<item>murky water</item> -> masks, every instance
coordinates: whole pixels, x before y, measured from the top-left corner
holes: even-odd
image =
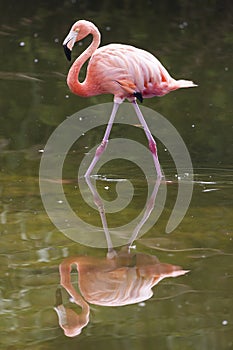
[[[97,3],[68,1],[42,3],[37,5],[32,2],[19,2],[8,1],[1,5],[1,106],[0,157],[1,166],[0,201],[1,244],[0,249],[0,349],[68,349],[118,348],[129,349],[232,349],[233,314],[232,307],[233,271],[232,266],[233,244],[233,219],[232,208],[233,198],[232,139],[232,2],[195,2],[169,1],[150,2],[128,1],[118,2],[101,1]],[[43,206],[39,189],[39,165],[48,138],[60,123],[84,108],[112,101],[112,96],[100,96],[84,99],[72,95],[66,86],[65,79],[69,66],[63,54],[61,43],[73,21],[80,18],[93,20],[102,31],[102,43],[123,42],[144,48],[155,54],[175,77],[191,79],[200,84],[198,88],[174,92],[164,97],[146,100],[143,105],[158,112],[171,122],[183,139],[189,151],[194,171],[192,199],[187,212],[181,223],[169,234],[164,232],[176,200],[179,181],[175,164],[163,145],[158,141],[160,159],[166,179],[166,200],[160,216],[144,235],[138,236],[130,255],[116,247],[118,255],[110,260],[106,259],[107,249],[90,247],[93,237],[104,237],[100,216],[89,188],[83,185],[85,203],[80,193],[81,179],[77,180],[77,168],[89,151],[101,141],[104,125],[85,134],[70,150],[65,160],[62,179],[64,191],[73,210],[92,228],[87,230],[76,226],[77,237],[90,238],[89,246],[73,241],[51,222]],[[135,166],[133,154],[131,161],[119,159],[104,164],[96,183],[100,195],[110,209],[120,192],[125,202],[134,193],[131,203],[119,212],[106,214],[110,231],[137,217],[147,203],[148,183],[155,181],[153,171],[147,179],[142,170]],[[132,119],[132,126],[125,128],[119,121],[113,128],[111,138],[129,138],[147,145],[143,132]],[[71,277],[76,291],[84,300],[85,304],[78,303],[67,283],[60,287],[60,278],[69,279],[69,273],[59,273],[59,265],[72,257],[78,262],[79,275],[74,268]],[[77,323],[82,320],[83,328],[78,336],[71,338],[65,336],[54,308],[59,307],[65,324],[69,324],[68,316],[62,307],[72,309],[71,315],[77,331]],[[157,281],[173,271],[175,265],[190,272]],[[97,297],[89,285],[91,281],[103,292]],[[81,318],[89,308],[88,323]],[[133,183],[119,192],[120,187],[129,181]],[[122,235],[124,244],[133,232],[129,231],[127,237]],[[111,297],[118,306],[107,305]],[[138,298],[144,287],[144,300]],[[118,299],[110,294],[119,290]],[[83,41],[83,47],[75,48],[74,55],[85,46]],[[63,205],[57,197],[56,208]],[[121,294],[132,297],[122,301]],[[152,220],[148,209],[148,223]],[[85,265],[79,261],[84,255]],[[52,179],[51,187],[58,179]],[[80,284],[79,276],[84,276]]]

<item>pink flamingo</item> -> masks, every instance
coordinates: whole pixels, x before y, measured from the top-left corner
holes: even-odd
[[[100,33],[97,27],[91,22],[84,20],[80,20],[75,22],[63,43],[65,53],[69,62],[71,59],[71,51],[75,43],[81,40],[90,34],[94,37],[90,45],[74,62],[69,71],[67,79],[67,83],[71,91],[77,95],[85,97],[110,93],[114,95],[114,103],[111,115],[102,141],[97,149],[94,157],[88,169],[85,174],[85,177],[89,177],[99,158],[106,148],[115,116],[120,104],[127,98],[132,103],[139,120],[144,130],[149,143],[149,148],[152,154],[158,178],[162,178],[162,174],[158,158],[156,143],[138,106],[136,99],[142,102],[144,98],[149,98],[155,96],[162,96],[176,89],[198,86],[191,81],[173,79],[157,58],[148,52],[132,46],[120,44],[111,44],[98,48],[100,44]],[[90,57],[86,77],[83,82],[79,82],[79,73],[82,66]]]

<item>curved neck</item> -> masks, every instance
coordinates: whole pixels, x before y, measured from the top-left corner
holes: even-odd
[[[67,83],[69,87],[72,92],[81,96],[86,96],[88,92],[86,82],[87,78],[82,82],[79,81],[79,74],[81,69],[84,64],[92,55],[99,46],[100,44],[100,34],[97,28],[92,28],[89,34],[92,34],[93,38],[92,42],[91,43],[87,49],[75,60],[69,71],[67,78]]]

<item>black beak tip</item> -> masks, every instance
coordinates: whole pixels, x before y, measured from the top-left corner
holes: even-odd
[[[69,62],[70,60],[71,62],[71,50],[66,46],[68,45],[63,45],[64,51],[66,56]]]

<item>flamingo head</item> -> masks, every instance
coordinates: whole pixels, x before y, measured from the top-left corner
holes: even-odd
[[[81,40],[89,34],[92,34],[98,30],[95,25],[91,22],[84,20],[79,20],[73,24],[70,31],[66,37],[63,42],[63,46],[65,54],[68,60],[71,61],[71,52],[73,47],[75,43]]]

